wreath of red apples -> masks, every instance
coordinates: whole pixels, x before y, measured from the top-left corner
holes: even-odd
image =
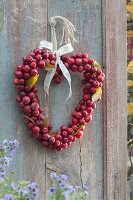
[[[72,118],[67,126],[62,125],[57,132],[52,131],[52,126],[48,119],[45,115],[45,111],[41,107],[39,103],[39,99],[37,95],[38,91],[36,84],[39,76],[39,72],[43,69],[50,70],[55,66],[56,59],[56,55],[49,50],[36,48],[23,58],[23,64],[17,66],[15,73],[15,77],[13,81],[17,88],[18,92],[16,99],[22,109],[25,114],[24,121],[27,125],[29,130],[33,137],[41,141],[44,147],[57,150],[59,151],[66,148],[73,142],[78,138],[78,139],[82,138],[83,134],[86,124],[92,120],[92,112],[96,107],[95,101],[97,101],[101,98],[103,81],[104,79],[104,74],[100,68],[99,64],[91,58],[88,58],[87,53],[82,53],[72,54],[69,58],[65,55],[61,56],[62,61],[68,70],[74,72],[83,73],[83,78],[82,83],[84,86],[82,93],[82,97],[77,106],[76,104],[74,110],[71,114]],[[58,84],[62,82],[63,75],[58,65],[53,81]]]

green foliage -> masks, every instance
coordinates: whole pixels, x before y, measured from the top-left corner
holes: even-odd
[[[5,173],[6,169],[9,165],[13,158],[14,153],[16,150],[18,146],[18,142],[16,140],[12,141],[4,140],[1,147],[0,152],[0,199],[5,200],[9,199],[12,200],[37,200],[39,192],[39,190],[34,182],[31,183],[24,180],[21,181],[16,184],[14,184],[13,179],[13,174],[15,173],[10,173],[10,175],[9,177],[5,176]]]
[[[64,174],[57,175],[54,171],[54,173],[51,173],[50,176],[52,181],[52,185],[48,190],[49,200],[84,200],[88,199],[88,191],[87,193],[88,188],[85,186],[74,186],[69,184],[68,181],[68,176]]]
[[[13,187],[14,184],[12,178],[5,177],[4,179],[0,181],[0,198],[4,197],[5,194],[12,194],[15,200],[26,200],[26,197],[22,197],[18,191],[24,188],[28,183],[27,181],[20,181],[17,186],[15,186]]]

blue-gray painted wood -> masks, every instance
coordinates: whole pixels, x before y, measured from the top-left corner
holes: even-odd
[[[37,1],[39,0],[33,2],[29,0],[23,1],[13,1],[15,0],[8,1],[2,0],[0,3],[0,8],[3,8],[0,17],[1,24],[0,31],[0,72],[1,76],[0,83],[0,89],[1,93],[0,102],[0,131],[1,135],[0,140],[6,139],[18,139],[20,144],[19,150],[16,155],[15,160],[15,164],[13,164],[12,170],[15,171],[15,179],[19,180],[23,178],[27,180],[32,180],[37,182],[41,189],[41,194],[40,199],[44,199],[45,189],[45,150],[38,143],[38,142],[31,138],[25,125],[23,121],[23,113],[15,102],[16,90],[12,83],[13,74],[17,64],[21,63],[22,56],[27,54],[30,50],[38,46],[40,40],[46,37],[47,23],[47,1]]]
[[[84,137],[81,142],[77,141],[68,149],[60,153],[50,153],[50,156],[47,157],[47,162],[52,163],[52,165],[59,167],[63,170],[67,171],[75,182],[81,184],[81,183],[89,185],[92,189],[90,191],[90,199],[103,199],[103,135],[102,112],[102,102],[97,107],[97,108],[93,114],[93,120],[91,124],[87,126]],[[102,37],[101,14],[101,1],[76,1],[72,0],[68,1],[58,1],[50,0],[48,6],[48,19],[52,16],[61,15],[67,17],[73,23],[77,30],[76,40],[77,39],[79,44],[75,44],[76,52],[82,52],[87,51],[90,57],[94,57],[97,61],[101,63],[102,53]],[[81,78],[79,74],[72,74],[72,83],[73,95],[68,102],[64,99],[67,98],[68,90],[68,85],[66,81],[59,85],[60,86],[55,85],[51,88],[51,92],[50,99],[51,104],[57,106],[52,106],[50,115],[55,128],[58,128],[62,123],[66,125],[69,120],[72,108],[75,104],[75,102],[78,103],[78,99],[81,98],[81,93],[82,89]],[[62,162],[63,159],[66,162]],[[58,23],[57,26],[58,29]]]
[[[48,181],[49,173],[52,170],[59,172],[65,172],[70,176],[70,180],[78,184],[86,184],[90,186],[89,194],[91,200],[98,200],[103,199],[103,119],[102,102],[98,104],[97,108],[93,114],[93,120],[91,124],[87,126],[84,137],[81,142],[77,141],[68,149],[61,152],[54,152],[42,148],[38,142],[31,138],[23,121],[22,112],[15,102],[16,90],[12,84],[13,73],[16,65],[21,62],[21,57],[27,53],[32,49],[38,46],[40,40],[47,38],[47,26],[48,28],[47,18],[57,15],[61,15],[68,18],[75,26],[77,30],[77,39],[79,43],[74,45],[77,52],[87,51],[90,57],[94,57],[98,62],[102,63],[102,47],[101,4],[101,0],[86,0],[88,1],[73,0],[67,1],[55,0],[34,0],[36,1],[26,0],[22,1],[18,0],[0,0],[0,7],[2,11],[0,14],[0,72],[1,76],[0,81],[0,112],[0,134],[1,132],[0,140],[7,139],[18,139],[20,143],[20,147],[15,158],[15,163],[12,168],[16,173],[15,180],[24,178],[36,181],[41,189],[41,194],[40,199],[46,199],[45,191],[49,185]],[[76,74],[72,75],[72,83],[73,95],[69,101],[65,100],[67,96],[68,86],[67,82],[63,81],[60,85],[52,85],[50,91],[50,107],[49,113],[55,129],[56,129],[62,124],[67,124],[72,108],[81,96],[81,92],[82,88],[81,83],[81,77]],[[41,79],[39,85],[41,102],[44,103],[43,86],[42,80]],[[48,107],[48,103],[45,103]]]

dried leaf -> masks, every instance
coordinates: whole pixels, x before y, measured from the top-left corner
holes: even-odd
[[[77,131],[73,132],[73,135],[76,135],[80,130],[84,130],[85,129],[85,125],[81,125],[79,126]]]
[[[126,10],[130,13],[133,13],[133,2],[129,2],[126,6]]]
[[[97,87],[96,93],[92,95],[92,101],[97,101],[102,95],[102,88],[100,86],[98,89]]]
[[[36,125],[34,121],[34,120],[29,117],[25,115],[24,116],[24,117],[31,121],[34,125]]]
[[[38,95],[36,95],[36,98],[39,105],[40,105],[40,101]]]
[[[36,76],[33,76],[26,81],[26,85],[32,88],[36,83],[38,79],[39,75],[34,75]]]
[[[128,102],[127,107],[128,116],[133,115],[133,103],[129,103]]]
[[[127,82],[128,86],[129,87],[133,86],[133,81],[132,80],[128,80]]]
[[[49,125],[49,120],[46,116],[43,120],[43,125],[44,127],[48,127]]]
[[[56,134],[56,132],[50,131],[49,134],[50,136],[54,137]]]
[[[126,6],[126,10],[129,12],[132,11],[133,13],[133,2],[129,2]]]
[[[133,124],[131,123],[127,123],[132,126],[133,126]]]
[[[128,67],[127,69],[128,73],[133,73],[133,67]]]
[[[133,31],[127,31],[127,37],[133,37]]]

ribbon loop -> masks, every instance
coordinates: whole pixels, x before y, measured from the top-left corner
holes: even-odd
[[[67,44],[61,47],[56,51],[52,52],[56,54],[56,63],[54,68],[49,71],[48,70],[44,81],[44,90],[48,95],[49,93],[49,88],[52,80],[56,72],[57,66],[58,65],[62,72],[64,76],[67,80],[69,84],[69,92],[68,99],[70,98],[72,94],[71,83],[71,78],[70,74],[68,70],[61,60],[60,57],[61,56],[65,54],[71,53],[73,51],[73,47],[72,46],[71,43]],[[39,48],[44,48],[48,49],[52,51],[52,47],[53,45],[52,43],[48,41],[42,40],[40,43]]]
[[[40,49],[44,48],[48,49],[52,51],[53,47],[53,44],[50,42],[45,40],[41,40],[43,41],[40,41],[39,47]]]
[[[69,84],[69,95],[68,97],[69,99],[72,94],[71,85],[71,78],[70,74],[68,70],[61,60],[60,57],[65,54],[71,53],[73,50],[73,46],[72,48],[71,42],[77,42],[77,41],[74,36],[75,28],[71,22],[67,19],[65,17],[59,16],[54,16],[56,17],[52,17],[49,19],[49,23],[51,28],[51,42],[43,40],[40,43],[39,48],[45,48],[50,50],[54,53],[56,54],[56,60],[55,67],[49,71],[48,70],[44,81],[44,90],[48,95],[49,91],[50,84],[56,72],[57,66],[58,65],[64,76],[67,80]],[[57,46],[57,40],[55,27],[57,23],[57,21],[61,21],[63,25],[63,32],[60,45],[62,45],[63,43],[67,44],[58,49]]]
[[[71,44],[72,43],[69,43],[61,47],[56,51],[55,50],[56,54],[58,54],[59,56],[63,56],[62,55],[70,53],[74,50]]]

